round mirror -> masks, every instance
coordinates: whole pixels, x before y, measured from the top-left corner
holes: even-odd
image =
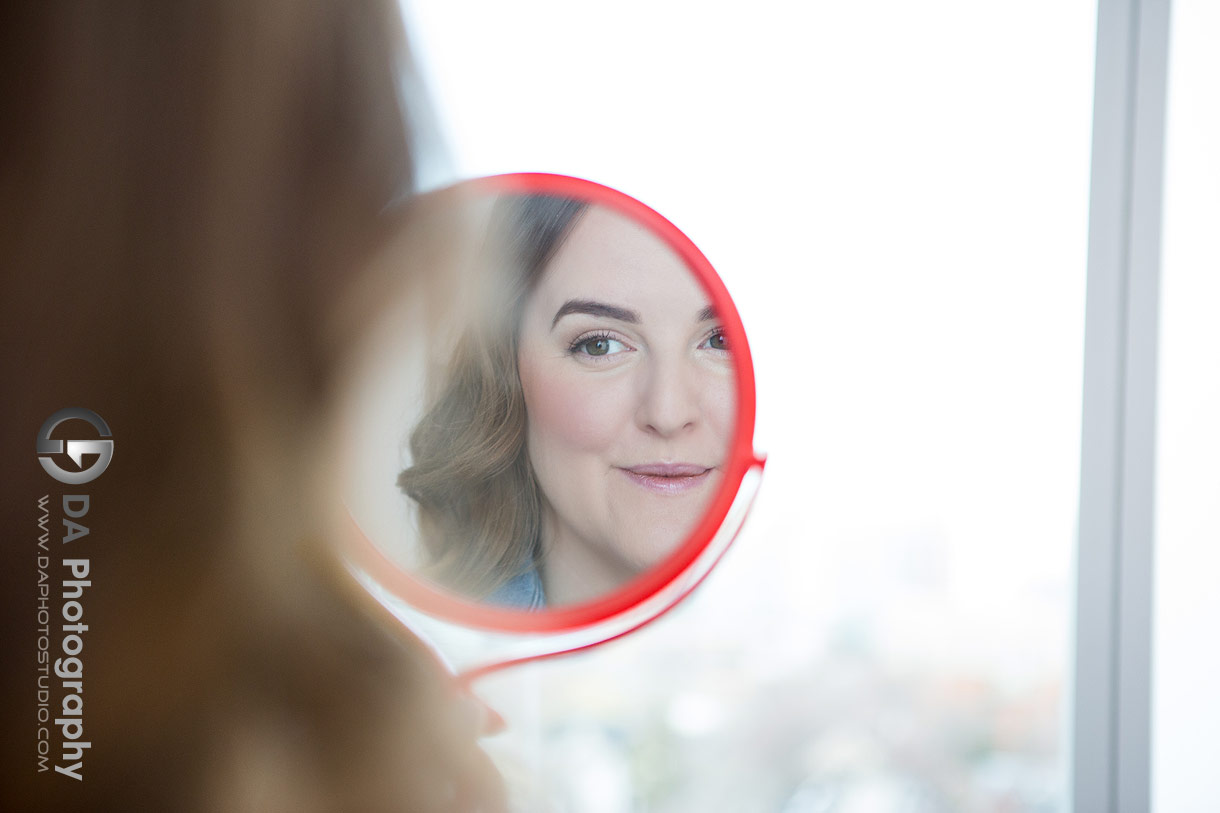
[[[753,372],[744,331],[730,296],[706,259],[676,227],[640,202],[606,187],[561,175],[519,174],[472,180],[411,201],[395,246],[382,259],[364,303],[378,313],[351,364],[340,442],[347,508],[358,530],[356,560],[373,581],[425,613],[481,627],[518,631],[562,630],[585,626],[632,609],[688,572],[722,527],[747,471],[760,464],[752,448],[754,412]]]

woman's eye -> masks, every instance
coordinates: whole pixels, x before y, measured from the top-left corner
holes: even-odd
[[[706,338],[701,346],[706,347],[710,349],[724,351],[728,350],[727,340],[723,331],[718,330]]]
[[[619,353],[629,349],[622,342],[608,337],[591,337],[577,342],[573,347],[573,351],[580,354],[590,356],[604,356]]]

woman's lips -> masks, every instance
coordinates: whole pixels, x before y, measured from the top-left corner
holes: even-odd
[[[697,488],[706,482],[714,468],[684,463],[654,463],[619,468],[632,482],[654,493],[669,495],[681,494]]]

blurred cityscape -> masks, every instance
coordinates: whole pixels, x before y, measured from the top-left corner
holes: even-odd
[[[953,610],[953,595],[935,566],[912,571],[898,554],[872,574],[868,597],[857,596],[818,627],[804,611],[770,614],[783,595],[751,593],[749,573],[767,557],[743,555],[731,572],[714,576],[706,594],[635,638],[493,678],[484,695],[509,718],[510,730],[486,742],[509,781],[519,810],[657,813],[728,811],[782,813],[923,813],[968,811],[1040,813],[1064,809],[1066,632],[1069,618],[1065,590],[998,582],[994,592],[1022,610],[1007,616],[980,617],[987,609]],[[824,586],[825,598],[839,606],[864,583],[851,585],[840,560],[837,591]],[[925,565],[949,553],[918,536]],[[900,540],[876,543],[894,553],[905,547]],[[871,559],[861,545],[853,553]]]

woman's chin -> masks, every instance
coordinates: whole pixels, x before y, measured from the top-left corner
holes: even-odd
[[[635,532],[623,538],[620,550],[631,565],[636,576],[661,564],[687,541],[701,519],[701,511],[696,511],[681,517],[661,516],[650,522],[643,516],[639,522],[634,522]]]
[[[709,474],[707,480],[697,489],[686,493],[675,499],[666,500],[660,505],[651,506],[654,510],[640,512],[642,538],[648,540],[647,546],[649,566],[658,564],[681,547],[700,524],[723,479],[720,471],[716,469]]]

